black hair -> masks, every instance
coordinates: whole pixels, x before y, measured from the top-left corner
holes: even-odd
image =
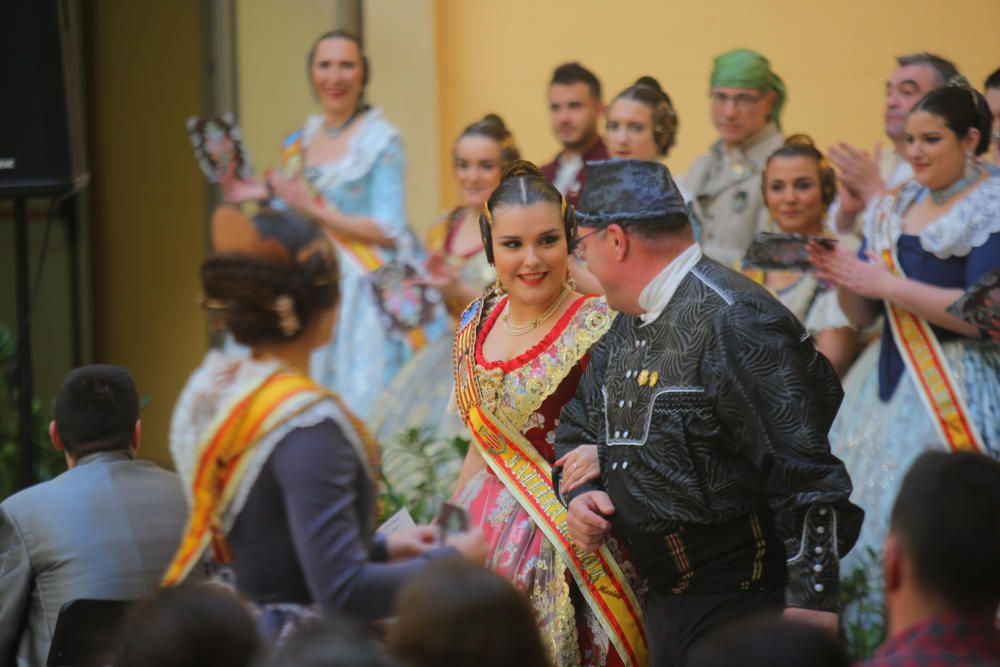
[[[958,70],[952,62],[940,56],[926,52],[920,52],[899,56],[896,59],[899,67],[918,65],[926,66],[934,72],[937,82],[938,87],[945,86],[951,80],[959,74]]]
[[[539,168],[528,160],[515,160],[504,167],[499,184],[487,200],[484,213],[480,217],[480,229],[487,260],[491,265],[495,262],[492,241],[492,228],[493,212],[497,207],[510,206],[519,206],[524,207],[540,202],[549,202],[560,208],[567,242],[567,253],[570,252],[576,228],[575,214],[572,206],[568,204],[562,194],[544,176]]]
[[[262,650],[255,621],[242,599],[226,588],[213,584],[201,584],[162,589],[135,610],[123,635],[122,645],[112,666],[120,667],[247,667]]]
[[[377,644],[369,637],[364,628],[353,621],[343,617],[339,617],[316,622],[296,630],[273,654],[262,667],[394,667],[398,664]]]
[[[362,87],[358,105],[358,112],[366,110],[369,106],[364,100],[364,94],[371,77],[371,67],[360,38],[350,30],[338,29],[321,34],[312,44],[307,56],[306,63],[307,81],[312,82],[311,77],[313,61],[317,47],[322,42],[329,39],[345,39],[353,42],[357,47],[360,56],[362,67]]]
[[[601,83],[594,73],[577,62],[571,62],[560,65],[556,68],[553,73],[550,85],[570,85],[576,83],[586,83],[593,97],[600,102],[602,95]]]
[[[514,141],[513,136],[499,115],[490,113],[479,120],[467,126],[460,135],[459,139],[469,136],[481,136],[494,140],[499,146],[501,150],[501,167],[520,158],[520,153]]]
[[[1000,69],[997,69],[986,78],[984,85],[984,90],[993,89],[1000,89]]]
[[[970,87],[963,78],[957,82],[931,91],[915,104],[909,114],[922,111],[938,116],[943,119],[947,127],[952,130],[960,140],[967,137],[970,129],[977,129],[980,135],[975,150],[975,155],[981,155],[989,148],[992,118],[988,105],[982,94]]]
[[[675,143],[679,123],[679,119],[671,99],[655,78],[648,76],[642,76],[631,86],[624,90],[615,97],[611,104],[620,99],[627,99],[642,103],[649,107],[652,113],[652,129],[659,156],[666,156]]]
[[[824,629],[814,626],[787,620],[775,615],[763,615],[749,618],[740,618],[711,632],[692,646],[684,663],[692,667],[798,667],[806,664],[812,667],[848,667],[851,663],[847,650],[833,635]]]
[[[936,596],[959,613],[994,615],[1000,602],[1000,570],[997,566],[997,556],[1000,552],[1000,463],[986,456],[970,452],[925,452],[913,463],[903,479],[892,510],[890,531],[900,542],[901,548],[912,565],[916,581],[923,590]]]
[[[288,262],[236,253],[224,253],[211,256],[202,263],[201,274],[205,309],[219,316],[219,324],[230,332],[236,341],[245,345],[293,340],[299,336],[316,316],[336,305],[339,297],[337,257],[330,248],[314,251],[304,260],[298,255],[315,244],[321,246],[329,243],[318,226],[295,212],[264,209],[252,219],[261,238],[278,241],[293,260]]]
[[[99,451],[128,449],[133,442],[135,425],[139,417],[139,399],[133,378],[128,369],[113,365],[94,364],[78,368],[68,374],[56,398],[54,418],[58,435],[66,451],[75,458]]]
[[[782,146],[771,154],[766,160],[764,170],[765,178],[761,180],[762,192],[766,200],[767,182],[766,175],[768,166],[773,158],[790,157],[808,157],[815,160],[818,167],[821,198],[824,208],[828,208],[836,198],[837,192],[837,179],[835,171],[809,135],[803,134],[795,134],[788,137]]]

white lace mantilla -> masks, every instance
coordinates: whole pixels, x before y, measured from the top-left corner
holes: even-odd
[[[935,220],[924,229],[919,236],[921,247],[943,261],[953,256],[965,257],[975,248],[981,246],[987,242],[991,234],[1000,232],[1000,176],[991,176],[976,186],[946,213]],[[888,197],[881,200],[875,214],[866,223],[864,233],[870,244],[879,236],[875,228],[888,213],[890,221],[892,242],[894,246],[902,232],[902,215],[921,193],[926,191],[925,187],[914,181],[910,181],[901,190],[892,211],[884,211],[884,207],[889,201]]]
[[[318,190],[326,192],[362,178],[368,174],[391,141],[399,136],[398,129],[384,118],[380,108],[373,107],[364,113],[357,122],[358,126],[348,140],[348,145],[343,158],[337,161],[309,167],[310,182]],[[315,135],[324,125],[324,116],[315,113],[307,118],[303,127],[302,142],[303,154]]]
[[[171,420],[169,447],[178,473],[182,480],[189,507],[192,502],[191,490],[193,473],[200,445],[222,417],[231,411],[233,402],[243,393],[242,388],[259,383],[281,367],[277,362],[260,362],[244,357],[229,355],[213,350],[208,353],[202,363],[192,374],[180,395]],[[369,468],[363,445],[348,417],[332,399],[319,401],[286,421],[259,440],[250,454],[250,460],[232,502],[223,516],[223,530],[228,532],[243,506],[260,472],[277,444],[293,430],[314,426],[328,419],[333,420],[358,454],[363,466]]]

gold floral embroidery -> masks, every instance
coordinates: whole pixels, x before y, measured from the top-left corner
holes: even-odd
[[[530,429],[529,418],[555,390],[591,347],[611,326],[614,316],[603,298],[593,298],[582,304],[562,333],[544,350],[526,364],[505,374],[498,368],[486,369],[478,365],[475,370],[483,406],[516,430],[523,433]]]

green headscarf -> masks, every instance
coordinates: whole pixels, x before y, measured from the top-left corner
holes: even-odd
[[[776,94],[775,100],[768,118],[780,127],[780,116],[786,97],[786,90],[783,81],[771,70],[769,61],[757,52],[747,49],[737,49],[715,57],[710,83],[711,87],[750,88],[764,91],[773,90]]]

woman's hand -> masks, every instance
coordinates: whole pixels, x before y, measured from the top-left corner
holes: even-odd
[[[817,278],[833,283],[863,297],[870,299],[888,299],[896,278],[877,254],[871,251],[865,251],[869,261],[862,261],[850,250],[838,244],[833,250],[824,248],[816,242],[810,242],[807,249]]]
[[[308,215],[315,215],[317,208],[320,204],[299,176],[288,177],[276,172],[270,172],[267,176],[267,181],[275,195],[290,207]]]
[[[237,166],[235,161],[230,161],[225,168],[218,171],[216,175],[224,200],[233,203],[264,200],[269,198],[270,194],[266,186],[255,179],[241,179],[237,174]]]
[[[560,492],[565,494],[585,483],[600,477],[600,468],[596,445],[581,445],[555,462],[555,466],[562,466],[563,471],[560,483]]]
[[[421,525],[394,533],[386,537],[386,548],[389,561],[406,560],[420,555],[435,545],[438,531],[433,526]]]

